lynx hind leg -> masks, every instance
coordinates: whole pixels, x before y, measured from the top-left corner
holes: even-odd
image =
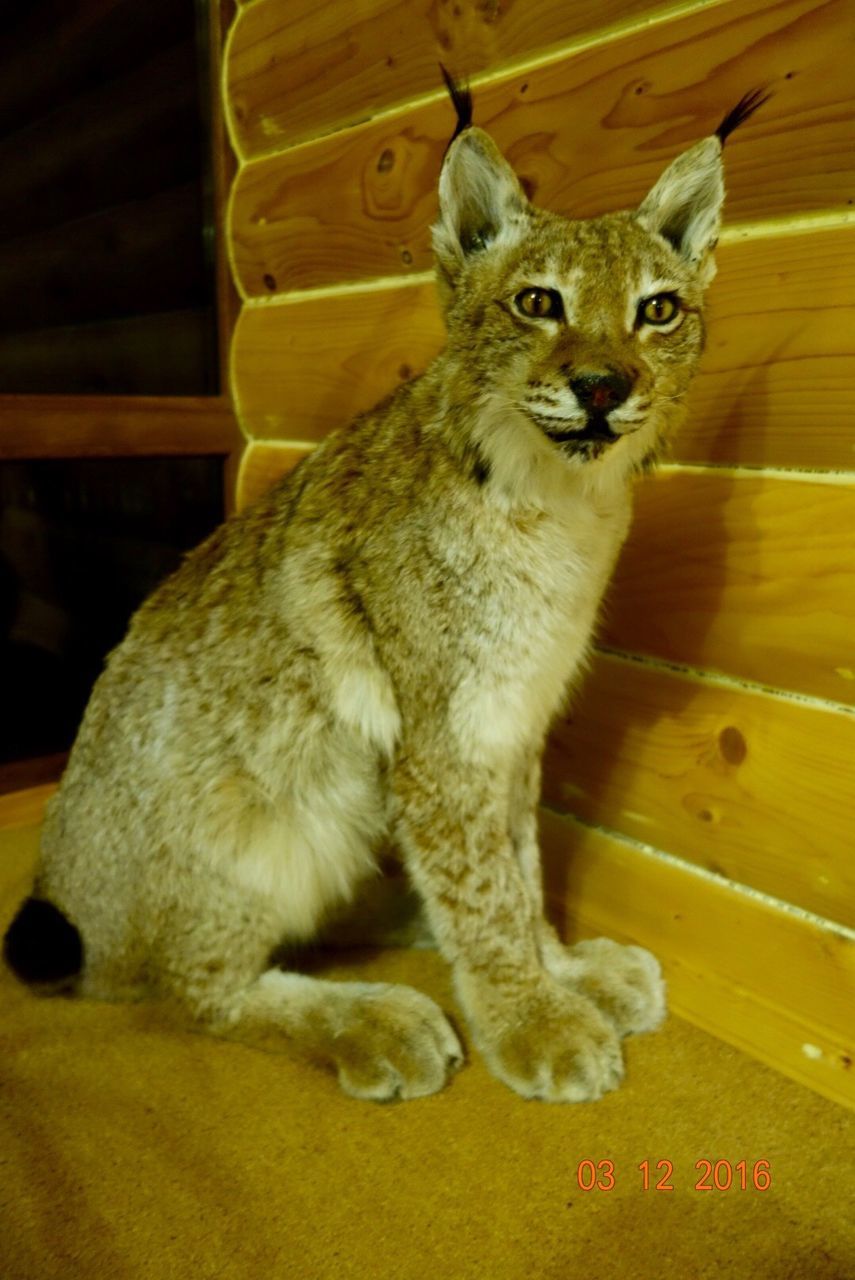
[[[565,947],[555,939],[549,940],[544,950],[544,963],[549,972],[565,985],[588,996],[610,1020],[621,1035],[647,1032],[657,1029],[667,1016],[666,987],[658,960],[652,953],[638,946],[620,944],[608,938],[585,939],[571,947]]]
[[[207,1010],[206,1025],[215,1034],[294,1052],[335,1069],[342,1089],[353,1097],[377,1101],[417,1098],[439,1092],[464,1058],[459,1041],[439,1007],[425,995],[407,986],[378,983],[336,982],[270,969],[247,987]]]
[[[335,1069],[343,1089],[353,1096],[381,1101],[419,1097],[439,1091],[463,1058],[459,1041],[438,1006],[425,995],[404,986],[329,981],[271,967],[273,957],[287,941],[280,914],[268,897],[222,882],[204,903],[184,901],[173,908],[158,951],[158,986],[204,1029],[216,1035],[319,1062]]]

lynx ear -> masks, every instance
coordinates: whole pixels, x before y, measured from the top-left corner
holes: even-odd
[[[724,196],[724,189],[721,140],[715,135],[701,141],[676,159],[659,179],[639,208],[637,218],[647,229],[664,237],[682,257],[699,269],[706,267],[706,274],[710,280],[715,271],[710,256],[717,242]]]
[[[510,242],[522,228],[529,205],[518,179],[490,137],[478,127],[466,126],[452,141],[445,156],[439,182],[440,216],[433,230],[433,243],[441,271],[451,285],[469,256],[488,250],[493,244]]]
[[[767,101],[770,95],[755,90],[745,96],[724,118],[715,133],[679,156],[663,174],[640,206],[636,216],[644,226],[668,240],[679,254],[703,273],[704,283],[708,283],[716,271],[712,256],[718,237],[724,193],[722,149],[729,134]]]

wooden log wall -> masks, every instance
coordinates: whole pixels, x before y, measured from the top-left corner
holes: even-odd
[[[231,140],[240,162],[230,201],[228,248],[242,305],[231,348],[231,378],[246,442],[236,501],[249,501],[326,434],[426,364],[444,341],[431,283],[429,238],[439,166],[453,120],[435,64],[472,78],[478,122],[490,130],[542,206],[579,217],[635,205],[675,153],[707,134],[748,88],[766,85],[775,95],[727,147],[727,217],[711,299],[710,340],[674,461],[638,486],[636,523],[619,565],[592,674],[570,716],[555,729],[547,755],[543,822],[550,900],[571,934],[601,931],[653,947],[666,965],[674,1010],[837,1100],[855,1104],[855,914],[852,805],[855,780],[855,350],[855,262],[852,44],[855,32],[854,0],[635,0],[631,3],[549,0],[365,0],[356,8],[307,0],[252,0],[239,8],[225,50],[224,93]]]

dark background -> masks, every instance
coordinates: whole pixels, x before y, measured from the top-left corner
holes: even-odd
[[[5,11],[0,70],[0,393],[199,396],[218,392],[215,279],[205,6],[190,0],[32,0]],[[105,653],[122,637],[131,613],[154,586],[223,516],[222,458],[54,458],[0,462],[0,763],[67,750]]]

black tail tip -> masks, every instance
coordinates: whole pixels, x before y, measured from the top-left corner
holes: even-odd
[[[448,145],[450,146],[459,134],[472,125],[473,115],[473,106],[471,90],[468,86],[455,81],[444,65],[440,63],[440,70],[457,116],[456,126]]]
[[[723,146],[729,135],[772,97],[771,93],[761,88],[757,88],[748,92],[724,118],[714,132]]]
[[[70,978],[79,973],[83,964],[83,942],[78,930],[52,902],[30,897],[25,900],[4,937],[3,953],[6,963],[21,980],[30,983],[53,983]]]

